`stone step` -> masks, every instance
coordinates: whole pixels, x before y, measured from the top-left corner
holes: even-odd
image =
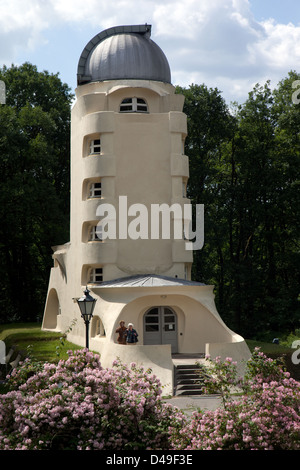
[[[197,377],[188,377],[190,378],[177,377],[177,381],[176,379],[177,385],[182,384],[191,384],[191,383],[196,385],[196,384],[200,385],[203,381],[204,380],[199,380],[199,378]]]
[[[198,390],[178,390],[180,391],[176,391],[176,396],[186,395],[190,396],[192,395],[196,395],[198,396],[203,394]]]
[[[193,381],[200,381],[200,379],[194,375],[190,374],[189,375],[181,376],[182,375],[178,376],[177,374],[177,384],[180,380],[181,382],[186,381],[186,382]]]
[[[175,381],[174,394],[178,396],[179,395],[199,395],[203,394],[201,382],[205,379],[199,375],[200,369],[197,365],[191,364],[180,364],[175,367],[174,373]]]
[[[179,364],[175,366],[177,367],[175,368],[183,370],[186,369],[191,369],[198,370],[201,368],[198,365],[194,364]]]
[[[181,390],[189,390],[187,389],[195,390],[199,390],[202,388],[197,384],[182,384],[176,387],[178,388],[176,389]]]
[[[182,377],[187,377],[191,376],[196,377],[202,377],[199,373],[198,371],[194,371],[190,370],[184,372],[176,370],[176,375]]]

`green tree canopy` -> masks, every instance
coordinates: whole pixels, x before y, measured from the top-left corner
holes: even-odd
[[[39,72],[33,64],[26,63],[18,67],[13,65],[9,68],[3,67],[0,71],[0,79],[4,81],[6,86],[6,104],[0,105],[0,156],[1,188],[0,194],[1,202],[0,251],[2,262],[0,266],[1,278],[1,322],[12,319],[33,320],[42,315],[51,264],[51,246],[66,242],[69,237],[69,219],[68,215],[69,193],[69,150],[70,106],[73,97],[68,86],[62,83],[57,74],[53,75],[46,72]]]
[[[184,111],[188,114],[188,138],[186,142],[186,153],[190,159],[189,197],[195,202],[205,204],[205,244],[202,250],[194,253],[194,279],[215,285],[218,310],[229,326],[247,337],[252,337],[268,330],[295,328],[299,319],[299,221],[298,212],[300,204],[299,193],[300,150],[299,143],[300,105],[293,102],[292,97],[294,90],[291,84],[300,77],[292,71],[288,77],[280,82],[275,90],[271,90],[269,81],[264,86],[256,85],[243,105],[237,106],[234,114],[224,102],[219,91],[196,85],[187,89],[177,88],[186,98]]]

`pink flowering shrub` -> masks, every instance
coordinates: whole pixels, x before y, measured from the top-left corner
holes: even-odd
[[[210,367],[206,372],[206,392],[221,393],[224,405],[214,411],[196,411],[189,420],[176,408],[162,402],[160,381],[153,375],[132,363],[129,368],[117,360],[111,369],[105,369],[101,365],[99,356],[86,350],[69,352],[69,358],[56,364],[45,364],[26,361],[14,371],[8,383],[8,392],[0,396],[0,450],[110,450],[143,449],[198,450],[300,450],[300,384],[285,372],[278,361],[271,360],[256,349],[248,363],[248,372],[243,380],[237,377],[235,364],[231,359],[210,361]],[[240,396],[232,396],[232,387],[239,387]]]
[[[48,363],[33,364],[26,360],[13,374],[8,384],[9,390],[6,394],[0,396],[0,450],[20,449],[25,450],[100,450],[145,449],[149,448],[162,449],[169,448],[169,438],[168,429],[180,427],[185,421],[184,416],[176,409],[169,405],[162,403],[160,383],[156,377],[133,364],[129,368],[116,360],[111,370],[101,367],[100,356],[86,350],[80,350],[73,353],[69,352],[68,360],[61,360],[57,365]]]
[[[284,371],[278,362],[268,358],[256,349],[248,363],[248,372],[243,380],[239,379],[233,366],[233,362],[228,358],[222,363],[218,357],[214,367],[209,370],[216,372],[211,379],[211,389],[208,380],[206,386],[212,390],[221,392],[225,405],[214,411],[199,411],[194,413],[191,419],[179,430],[175,428],[171,430],[171,440],[173,449],[198,450],[300,450],[300,384]],[[242,394],[239,398],[230,396],[230,386],[239,386]]]
[[[202,384],[204,393],[209,394],[221,394],[223,405],[226,409],[226,403],[230,398],[233,387],[240,387],[242,383],[242,379],[237,376],[237,363],[232,360],[229,356],[223,362],[219,356],[212,360],[208,355],[206,359],[208,366],[198,362],[199,370],[199,374],[202,379]]]

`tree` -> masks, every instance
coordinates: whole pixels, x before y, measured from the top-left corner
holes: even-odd
[[[224,238],[221,234],[225,228],[220,224],[215,223],[219,218],[218,210],[222,210],[223,203],[219,204],[215,202],[222,197],[220,193],[222,186],[221,180],[225,177],[222,167],[222,145],[231,138],[234,127],[234,119],[218,89],[208,89],[205,84],[199,85],[192,84],[188,89],[177,87],[175,91],[182,94],[186,97],[183,111],[187,114],[188,130],[188,135],[185,142],[185,152],[189,159],[189,166],[190,174],[188,183],[187,194],[193,204],[204,204],[205,212],[205,243],[203,249],[194,253],[193,270],[193,278],[207,283],[211,282],[217,285],[220,296],[222,291],[223,281],[223,250],[220,242]]]
[[[209,90],[204,86],[192,85],[189,90],[181,89],[186,98],[185,112],[188,116],[188,138],[186,142],[186,152],[190,160],[190,177],[188,193],[193,203],[203,203],[205,207],[205,245],[201,251],[194,253],[194,279],[216,285],[216,301],[219,312],[229,326],[239,333],[252,337],[268,330],[295,329],[299,315],[299,221],[297,216],[299,205],[299,135],[300,105],[292,102],[293,82],[299,77],[294,71],[272,91],[268,81],[264,86],[256,85],[245,103],[230,112],[217,90]]]
[[[299,144],[282,124],[290,121],[289,114],[299,114],[299,109],[293,105],[291,98],[292,86],[290,90],[290,105],[283,107],[278,105],[284,98],[282,83],[274,93],[267,82],[264,86],[256,85],[245,104],[240,108],[238,127],[234,137],[230,158],[235,160],[236,177],[233,189],[234,199],[233,209],[235,224],[230,236],[230,262],[232,277],[231,289],[233,302],[230,310],[235,312],[235,326],[244,333],[249,331],[253,334],[268,330],[282,330],[295,328],[299,312],[299,307],[297,302],[299,281],[299,256],[297,248],[299,241],[299,223],[296,219],[297,208],[299,208]]]
[[[13,66],[0,68],[0,79],[6,83],[6,104],[0,106],[0,144],[1,202],[0,253],[3,261],[0,268],[2,282],[0,304],[2,316],[1,321],[18,320],[35,320],[42,314],[51,263],[51,246],[68,241],[69,220],[68,213],[69,189],[69,144],[70,106],[72,98],[69,87],[61,82],[57,75],[53,75],[46,72],[38,72],[36,66],[26,63],[19,67]]]

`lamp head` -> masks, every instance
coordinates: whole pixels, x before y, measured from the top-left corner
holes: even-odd
[[[88,288],[86,287],[84,294],[81,298],[77,299],[77,302],[79,306],[81,313],[81,315],[85,322],[90,322],[91,318],[92,318],[95,305],[96,301],[90,294]]]

